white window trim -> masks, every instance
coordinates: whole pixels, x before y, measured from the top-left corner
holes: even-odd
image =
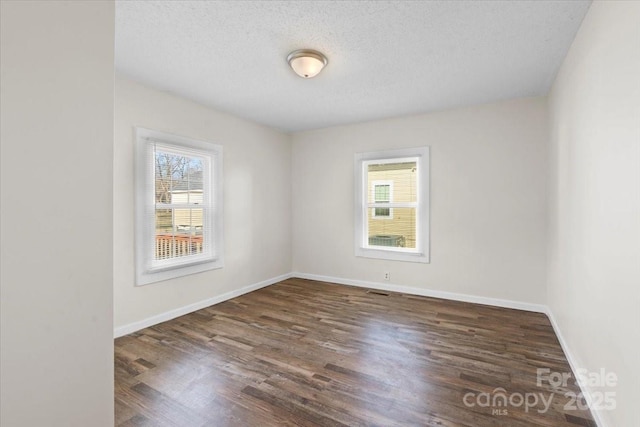
[[[372,201],[377,202],[375,198],[376,194],[375,190],[376,186],[382,186],[389,185],[389,203],[392,203],[394,199],[393,196],[393,180],[376,180],[372,182],[371,192],[372,190]],[[380,220],[389,219],[393,219],[393,208],[389,208],[389,215],[375,215],[376,208],[372,208],[372,218]]]
[[[139,286],[224,267],[223,250],[224,246],[223,231],[223,194],[222,146],[203,141],[142,128],[136,126],[135,131],[136,161],[136,175],[135,198],[136,202],[135,225],[136,283]],[[204,222],[212,222],[213,240],[209,241],[212,253],[204,256],[190,256],[187,262],[183,259],[175,262],[152,262],[155,245],[155,224],[149,224],[148,218],[151,211],[155,211],[154,195],[148,194],[148,189],[153,187],[149,182],[155,182],[155,169],[150,167],[149,157],[154,143],[159,144],[170,151],[173,146],[177,153],[192,153],[209,159],[209,173],[205,173],[206,186],[211,190],[211,200],[207,202],[209,214],[202,218]]]
[[[362,153],[356,153],[354,164],[354,192],[355,256],[362,257],[413,262],[430,263],[430,247],[429,228],[430,219],[429,206],[430,193],[429,188],[430,166],[430,151],[428,146],[405,149]],[[405,204],[389,203],[394,207],[416,207],[416,249],[390,247],[386,248],[368,246],[367,219],[368,209],[372,207],[365,197],[368,193],[366,166],[370,163],[394,163],[405,159],[417,160],[417,188],[418,200],[417,204]]]

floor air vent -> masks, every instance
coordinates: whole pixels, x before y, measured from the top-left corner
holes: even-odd
[[[367,293],[372,294],[384,296],[389,296],[389,294],[387,293],[376,291],[367,291]]]

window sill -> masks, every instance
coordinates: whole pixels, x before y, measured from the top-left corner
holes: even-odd
[[[409,262],[424,263],[429,263],[430,261],[426,254],[413,252],[379,249],[374,249],[361,247],[357,247],[355,253],[357,257],[371,258],[378,259]]]
[[[224,265],[221,259],[214,260],[216,261],[193,264],[182,266],[171,267],[159,270],[155,270],[138,274],[136,280],[136,286],[141,286],[180,277],[198,273],[210,270],[222,268]]]

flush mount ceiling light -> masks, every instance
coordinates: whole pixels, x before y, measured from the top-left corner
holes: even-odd
[[[317,75],[324,67],[328,61],[326,57],[321,53],[317,51],[309,49],[302,49],[291,52],[288,56],[287,61],[296,74],[304,78],[311,78]]]

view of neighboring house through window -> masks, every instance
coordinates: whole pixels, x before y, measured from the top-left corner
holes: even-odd
[[[429,151],[427,146],[413,149],[382,152],[362,153],[356,155],[356,242],[356,255],[368,257],[421,262],[428,262],[428,223]]]
[[[137,284],[144,284],[215,268],[222,267],[222,248],[221,163],[222,147],[204,142],[137,128],[137,203],[136,226]]]

